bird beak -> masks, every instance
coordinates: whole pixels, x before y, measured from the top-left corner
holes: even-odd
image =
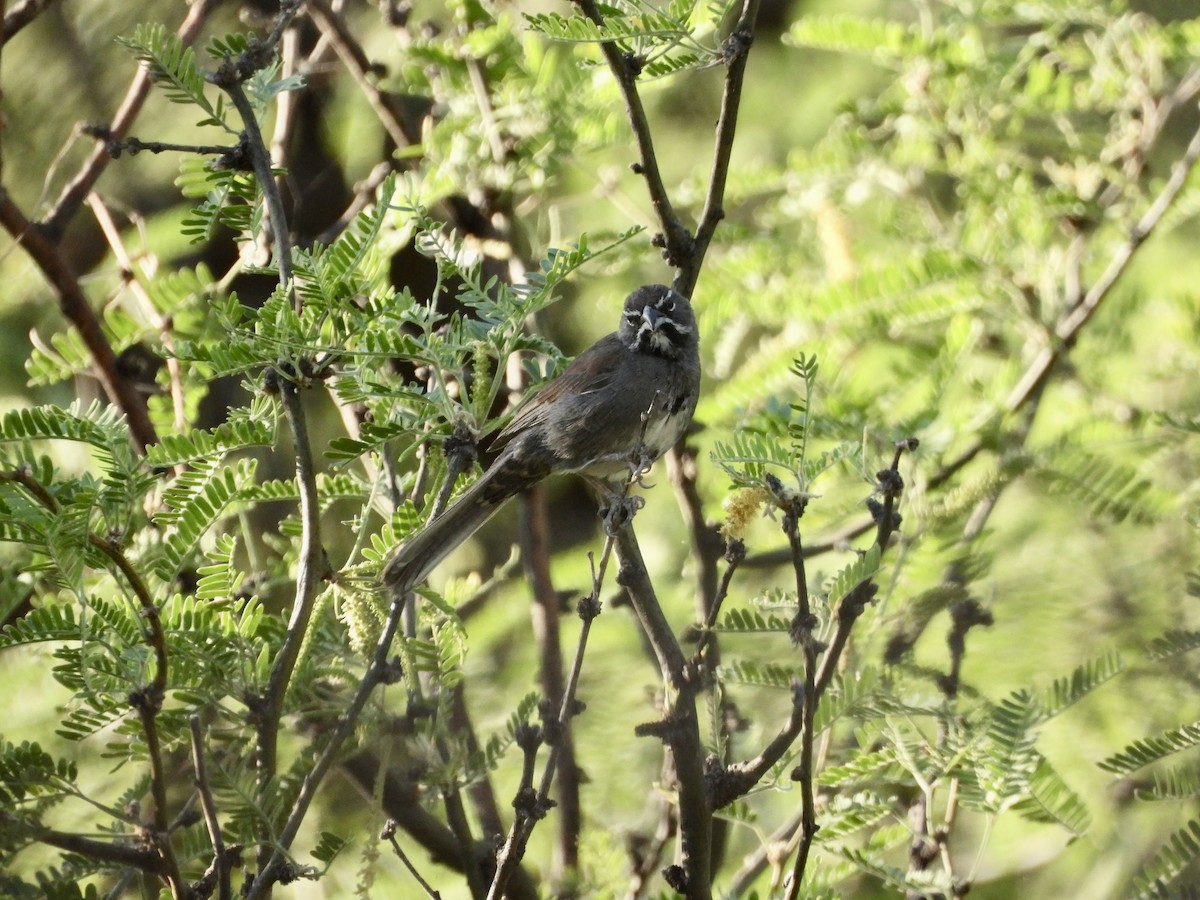
[[[644,321],[647,322],[652,330],[656,330],[659,317],[659,315],[653,307],[648,305],[644,307],[642,314]]]

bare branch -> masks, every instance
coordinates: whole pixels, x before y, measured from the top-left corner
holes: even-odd
[[[657,160],[648,119],[637,88],[637,75],[638,61],[625,54],[615,42],[607,41],[599,44],[624,98],[627,113],[638,149],[640,161],[636,170],[645,177],[650,198],[661,226],[664,253],[669,264],[678,267],[685,265],[693,251],[693,239],[676,212],[666,189]],[[596,0],[576,0],[583,13],[595,23],[603,26],[604,20]]]
[[[734,139],[745,73],[759,8],[759,0],[743,0],[741,15],[733,30],[722,46],[727,68],[720,114],[717,125],[713,159],[708,190],[690,253],[686,262],[677,276],[674,287],[686,296],[691,296],[710,243],[720,222],[724,217],[724,195]]]
[[[104,142],[99,142],[75,177],[63,190],[51,211],[40,223],[45,235],[52,241],[57,241],[92,189],[111,159]],[[147,68],[139,66],[121,103],[107,129],[107,134],[116,139],[124,137],[139,113],[149,91],[151,82]],[[188,13],[176,31],[177,35],[186,46],[194,40],[212,12],[223,0],[196,0],[189,8]]]
[[[131,381],[120,373],[116,355],[78,279],[57,244],[48,238],[42,227],[31,222],[15,204],[5,188],[0,187],[0,225],[21,245],[41,271],[57,295],[62,313],[76,328],[92,356],[97,376],[109,397],[124,413],[134,443],[140,451],[159,440],[146,409],[146,399]]]
[[[441,895],[424,879],[400,846],[395,835],[397,824],[394,820],[389,820],[386,825],[381,835],[383,839],[388,841],[395,853],[428,897],[438,900]]]
[[[28,822],[9,812],[0,810],[0,821],[12,827],[27,830],[34,840],[72,853],[76,853],[95,860],[133,868],[151,875],[164,875],[163,859],[155,851],[134,845],[110,843],[56,830],[43,828],[33,823]]]
[[[4,14],[2,30],[0,34],[0,46],[4,45],[21,30],[35,19],[38,15],[52,4],[56,0],[23,0]]]
[[[189,724],[191,739],[191,753],[196,785],[214,856],[213,863],[215,870],[219,900],[229,900],[232,896],[230,872],[226,857],[226,848],[222,837],[214,799],[208,779],[203,749],[203,736],[199,717],[193,714],[189,719]]]

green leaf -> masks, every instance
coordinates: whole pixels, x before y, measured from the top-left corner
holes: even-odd
[[[242,460],[231,466],[215,464],[207,460],[197,460],[195,465],[177,477],[173,485],[164,494],[165,509],[156,516],[156,520],[170,526],[163,537],[163,555],[153,566],[159,578],[166,583],[173,582],[185,560],[195,553],[201,539],[224,513],[226,506],[239,497],[252,482],[256,466],[256,460]]]
[[[820,843],[840,840],[865,829],[872,828],[895,815],[894,804],[870,792],[861,792],[849,796],[842,794],[835,795],[823,808],[818,819],[819,830],[815,839]]]
[[[80,625],[74,605],[65,603],[54,603],[32,609],[20,618],[6,625],[0,635],[0,649],[12,646],[39,642],[77,640],[81,637]]]
[[[1147,648],[1147,657],[1152,660],[1164,660],[1200,648],[1200,631],[1171,630],[1150,642]]]
[[[77,775],[76,764],[63,759],[57,759],[42,749],[39,744],[26,741],[17,746],[7,741],[0,745],[0,798],[6,805],[18,803],[26,798],[60,793],[64,786],[73,784]]]
[[[1200,858],[1200,820],[1191,820],[1188,824],[1174,833],[1152,861],[1133,879],[1134,896],[1138,900],[1157,900],[1172,895],[1167,891],[1173,883]]]
[[[1085,802],[1062,779],[1043,757],[1032,774],[1026,796],[1013,805],[1012,809],[1025,818],[1035,822],[1060,825],[1079,837],[1090,828],[1091,817]]]
[[[1100,657],[1082,664],[1068,677],[1057,679],[1040,700],[1041,718],[1045,720],[1056,716],[1064,710],[1083,699],[1096,689],[1122,672],[1124,668],[1119,654],[1114,650],[1110,650]]]
[[[860,870],[877,879],[887,886],[902,892],[912,892],[920,896],[931,896],[937,894],[948,895],[951,891],[950,877],[940,867],[916,872],[909,872],[877,862],[862,851],[843,848],[839,851],[842,856]]]
[[[847,14],[834,15],[806,15],[797,20],[786,33],[786,42],[793,46],[866,54],[882,60],[897,60],[905,58],[919,46],[916,30],[898,22]]]
[[[1184,725],[1156,736],[1131,742],[1119,753],[1109,757],[1099,763],[1100,768],[1118,775],[1127,775],[1171,755],[1200,745],[1200,721],[1188,725]]]
[[[195,52],[184,44],[181,38],[159,23],[140,24],[131,37],[118,39],[119,43],[132,50],[136,58],[146,65],[152,82],[162,90],[172,103],[197,106],[209,114],[200,124],[223,125],[221,117],[205,95],[205,78],[196,62]]]
[[[853,562],[838,573],[830,582],[827,589],[827,601],[830,608],[834,608],[844,600],[847,595],[861,584],[875,576],[880,567],[881,551],[878,545],[873,545],[865,551],[857,556]]]
[[[1153,784],[1150,788],[1140,787],[1135,790],[1135,795],[1139,800],[1154,801],[1171,801],[1194,800],[1200,797],[1200,771],[1193,762],[1170,767],[1163,771],[1157,770],[1153,772]]]
[[[766,662],[762,663],[751,660],[739,660],[731,664],[718,667],[718,676],[722,683],[729,685],[734,684],[790,690],[794,681],[803,679],[802,673],[799,667]]]
[[[200,459],[218,458],[228,453],[253,447],[274,446],[278,422],[278,406],[269,396],[259,395],[254,398],[248,407],[240,407],[232,409],[226,422],[210,430],[194,429],[182,434],[167,434],[162,436],[159,443],[146,448],[146,460],[153,465],[163,467],[195,462]]]
[[[312,856],[328,868],[333,861],[351,842],[328,831],[321,831],[318,836],[317,844],[311,852]]]

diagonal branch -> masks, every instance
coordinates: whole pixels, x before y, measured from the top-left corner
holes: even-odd
[[[615,41],[603,41],[600,46],[623,96],[629,120],[638,148],[640,160],[638,171],[645,177],[651,201],[663,230],[664,255],[671,266],[682,267],[690,257],[693,249],[693,239],[676,212],[667,192],[658,163],[648,119],[637,88],[637,78],[640,61],[623,51]],[[604,20],[596,0],[576,0],[583,13],[597,25],[604,26]]]
[[[38,15],[52,4],[55,0],[23,0],[11,9],[4,13],[2,31],[0,35],[0,46],[4,45],[21,30],[32,22]]]
[[[662,669],[664,682],[676,695],[665,720],[656,724],[654,733],[662,737],[671,752],[677,777],[680,839],[683,876],[687,896],[696,900],[707,900],[711,895],[712,810],[705,784],[704,749],[700,736],[696,705],[697,694],[702,686],[689,665],[657,598],[632,528],[628,526],[620,529],[617,536],[621,567],[618,581],[626,591],[644,632],[653,647]],[[647,728],[638,733],[651,734]]]
[[[675,289],[690,297],[717,226],[724,217],[724,196],[735,134],[746,67],[753,38],[760,0],[743,0],[741,15],[733,30],[721,47],[727,66],[720,113],[717,124],[714,152],[707,194],[689,257],[676,278]]]
[[[82,205],[111,159],[105,140],[100,140],[73,180],[64,188],[51,211],[43,219],[40,224],[47,236],[56,241],[65,230],[67,225]],[[147,97],[151,83],[148,71],[144,66],[139,66],[123,99],[105,133],[108,138],[119,140],[126,135]],[[197,0],[190,7],[187,14],[176,33],[185,45],[193,41],[214,9],[220,4],[221,0]]]
[[[1107,298],[1141,247],[1156,229],[1185,186],[1200,157],[1200,128],[1196,128],[1182,157],[1174,163],[1167,181],[1146,212],[1131,226],[1127,237],[1114,251],[1104,271],[1074,306],[1069,309],[1054,329],[1054,345],[1043,348],[1022,376],[1008,397],[1004,411],[1010,415],[1022,410],[1037,396],[1047,383],[1055,367],[1068,355],[1080,332]],[[977,439],[929,479],[928,488],[935,488],[944,484],[984,449],[984,440]]]
[[[58,245],[48,237],[41,227],[30,221],[16,205],[6,190],[0,186],[0,223],[36,264],[57,295],[62,313],[76,328],[92,356],[97,376],[109,397],[123,412],[133,440],[140,451],[159,439],[147,411],[145,396],[138,391],[132,380],[120,374],[117,357],[78,279]]]
[[[1104,271],[1078,304],[1067,313],[1054,330],[1058,345],[1044,348],[1013,391],[1007,402],[1008,411],[1013,412],[1023,407],[1044,383],[1051,371],[1073,344],[1081,330],[1093,316],[1126,269],[1140,247],[1153,232],[1183,189],[1200,156],[1200,127],[1194,133],[1183,155],[1173,166],[1169,178],[1151,205],[1130,230],[1128,236],[1117,248]]]

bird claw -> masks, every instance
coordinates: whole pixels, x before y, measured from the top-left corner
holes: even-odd
[[[630,472],[630,482],[644,488],[653,487],[644,481],[644,476],[649,473],[655,461],[655,457],[648,453],[643,446],[640,446],[631,452],[627,460]]]
[[[608,536],[615,536],[619,529],[632,520],[634,516],[645,504],[644,498],[637,496],[628,496],[601,507],[600,513]]]

